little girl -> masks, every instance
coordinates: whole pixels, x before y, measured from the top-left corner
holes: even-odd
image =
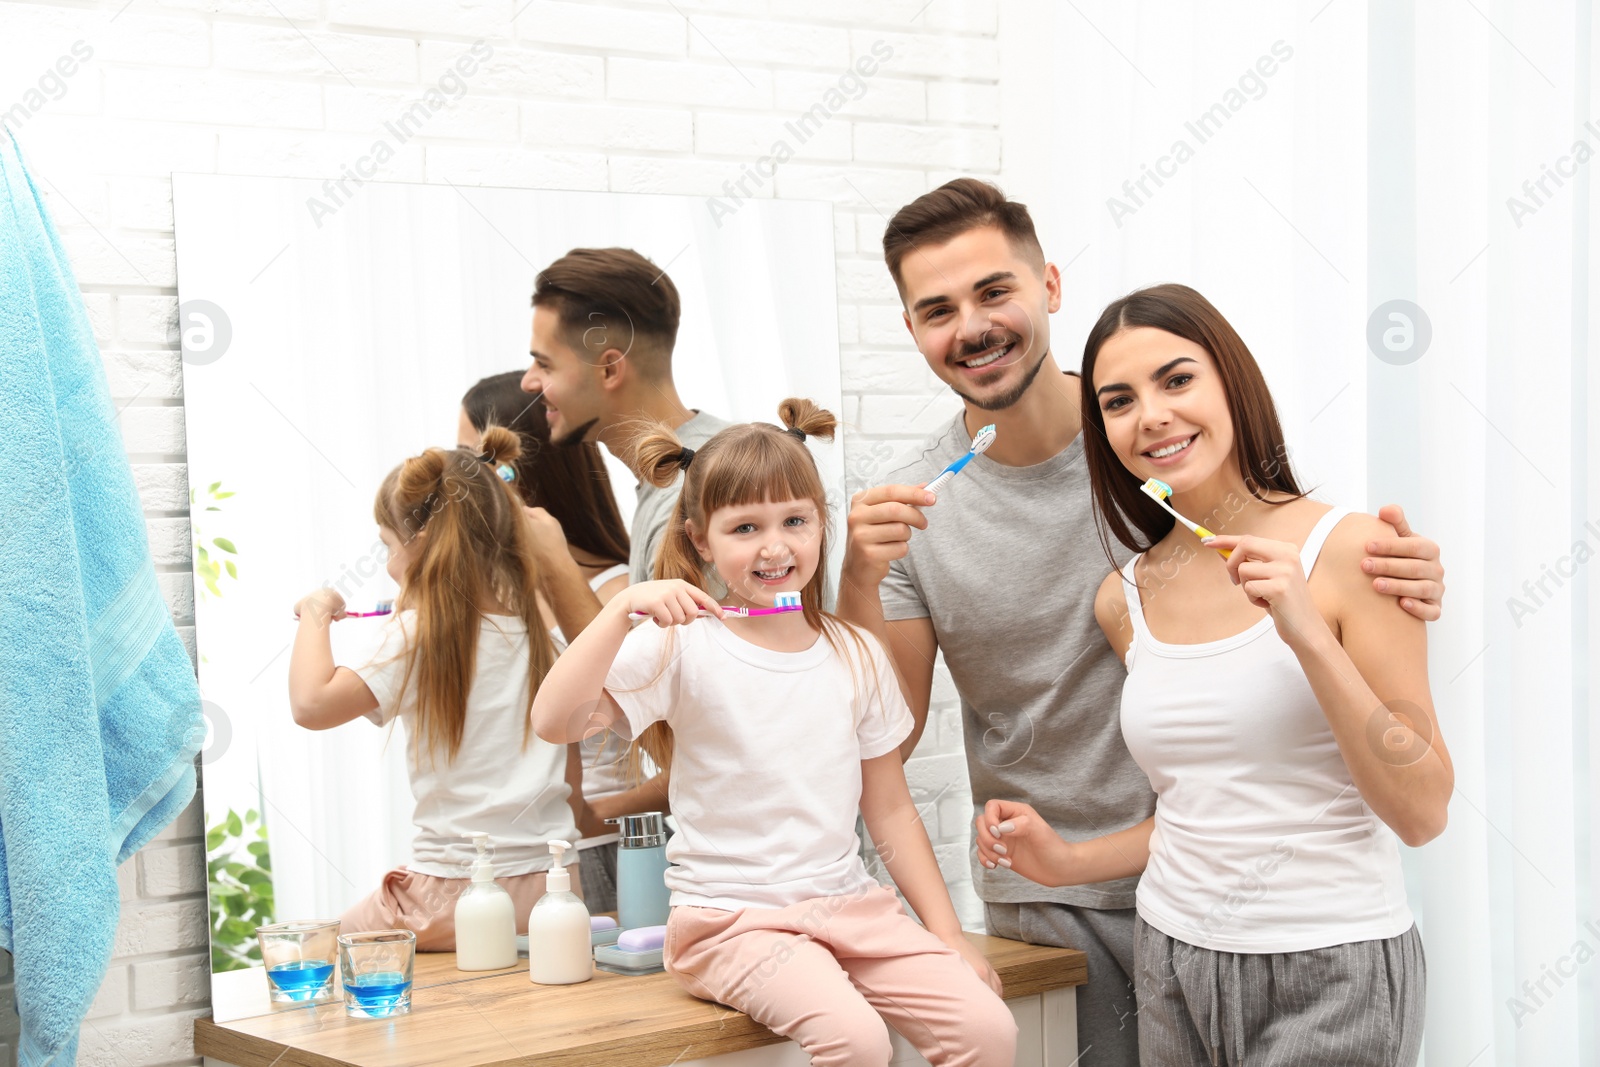
[[[548,840],[577,838],[565,775],[568,752],[531,735],[528,718],[532,694],[549,671],[555,653],[536,602],[537,574],[531,560],[526,516],[516,492],[502,477],[521,452],[517,435],[501,426],[487,428],[482,451],[429,449],[392,470],[377,493],[373,512],[389,554],[387,570],[401,587],[395,613],[384,622],[376,652],[336,667],[329,636],[329,623],[344,616],[343,598],[330,588],[311,592],[296,605],[300,618],[290,666],[290,702],[296,722],[309,729],[328,729],[364,716],[380,726],[398,717],[407,726],[409,782],[416,801],[411,862],[387,873],[378,889],[348,910],[340,919],[345,932],[397,928],[415,931],[418,950],[454,950],[454,904],[467,883],[475,848],[465,835],[478,830],[490,834],[498,883],[514,897],[519,933],[543,888],[550,861]]]
[[[665,425],[643,431],[636,444],[639,469],[658,487],[685,476],[651,582],[634,585],[610,601],[559,659],[536,696],[532,713],[539,737],[562,744],[607,726],[630,736],[670,773],[669,796],[679,829],[669,845],[671,910],[664,950],[666,968],[690,994],[734,1007],[804,1047],[815,1064],[887,1065],[891,1052],[884,1018],[935,1065],[1010,1065],[1017,1031],[987,960],[964,938],[904,778],[898,748],[913,724],[887,656],[875,639],[822,610],[829,513],[823,486],[804,441],[808,435],[831,438],[836,420],[807,400],[788,400],[778,409],[786,430],[763,422],[726,427],[697,451],[685,448]],[[858,807],[891,874],[926,927],[907,917],[891,888],[877,885],[863,866],[854,827]],[[799,593],[803,611],[734,620],[708,591],[712,577],[734,607],[771,607],[777,593]],[[656,624],[630,627],[629,612],[647,614]]]

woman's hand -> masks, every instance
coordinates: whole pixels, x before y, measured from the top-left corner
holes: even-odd
[[[1316,634],[1328,635],[1327,624],[1311,595],[1301,561],[1301,549],[1292,543],[1251,536],[1216,536],[1202,541],[1211,548],[1232,551],[1226,563],[1230,578],[1242,588],[1250,603],[1269,612],[1281,639],[1292,648],[1306,647]]]
[[[975,821],[979,860],[987,868],[1004,867],[1041,885],[1052,886],[1075,883],[1071,873],[1070,847],[1030,805],[1020,802],[992,799],[986,803],[983,813]]]
[[[948,938],[941,938],[947,945],[959,954],[988,985],[996,994],[1003,997],[1003,989],[1001,981],[983,953],[974,946],[959,932]]]
[[[716,600],[703,590],[685,581],[674,579],[641,583],[629,587],[615,597],[609,604],[622,604],[627,612],[648,615],[660,626],[685,625],[697,619],[699,610],[703,608],[710,614],[720,619],[726,614]]]
[[[302,619],[309,618],[319,623],[323,623],[344,619],[346,612],[346,603],[341,594],[332,588],[320,588],[307,594],[296,602],[294,610],[297,617]]]

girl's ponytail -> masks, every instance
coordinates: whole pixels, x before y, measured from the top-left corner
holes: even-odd
[[[498,467],[513,465],[523,454],[523,448],[520,436],[514,431],[505,427],[491,424],[485,428],[481,436],[482,459],[498,471]],[[512,481],[501,475],[503,480]]]
[[[792,434],[798,431],[801,439],[812,436],[828,440],[833,438],[837,424],[835,416],[808,398],[788,398],[780,404],[778,411],[781,422]]]
[[[634,425],[635,432],[633,442],[635,465],[643,480],[659,488],[665,488],[671,485],[680,473],[685,471],[693,460],[694,451],[685,447],[671,428],[662,422],[639,422]]]

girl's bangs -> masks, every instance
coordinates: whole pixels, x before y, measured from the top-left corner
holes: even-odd
[[[803,499],[815,501],[825,510],[825,493],[814,463],[808,453],[799,452],[771,434],[758,432],[719,451],[701,489],[700,500],[706,517],[724,507]]]

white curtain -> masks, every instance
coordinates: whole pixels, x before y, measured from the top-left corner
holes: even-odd
[[[1600,821],[1596,798],[1600,730],[1592,728],[1600,540],[1600,457],[1588,424],[1600,384],[1592,352],[1593,169],[1600,161],[1600,105],[1593,85],[1594,15],[1589,3],[1479,0],[1319,0],[1198,5],[1104,0],[1016,0],[1002,8],[1004,185],[1034,208],[1048,255],[1064,269],[1066,301],[1052,328],[1058,360],[1075,367],[1089,323],[1111,297],[1167,279],[1195,285],[1233,321],[1267,371],[1299,469],[1323,499],[1361,507],[1402,502],[1414,527],[1442,543],[1449,587],[1443,620],[1429,627],[1433,693],[1457,772],[1448,832],[1405,860],[1430,966],[1425,1062],[1432,1067],[1600,1065]]]

